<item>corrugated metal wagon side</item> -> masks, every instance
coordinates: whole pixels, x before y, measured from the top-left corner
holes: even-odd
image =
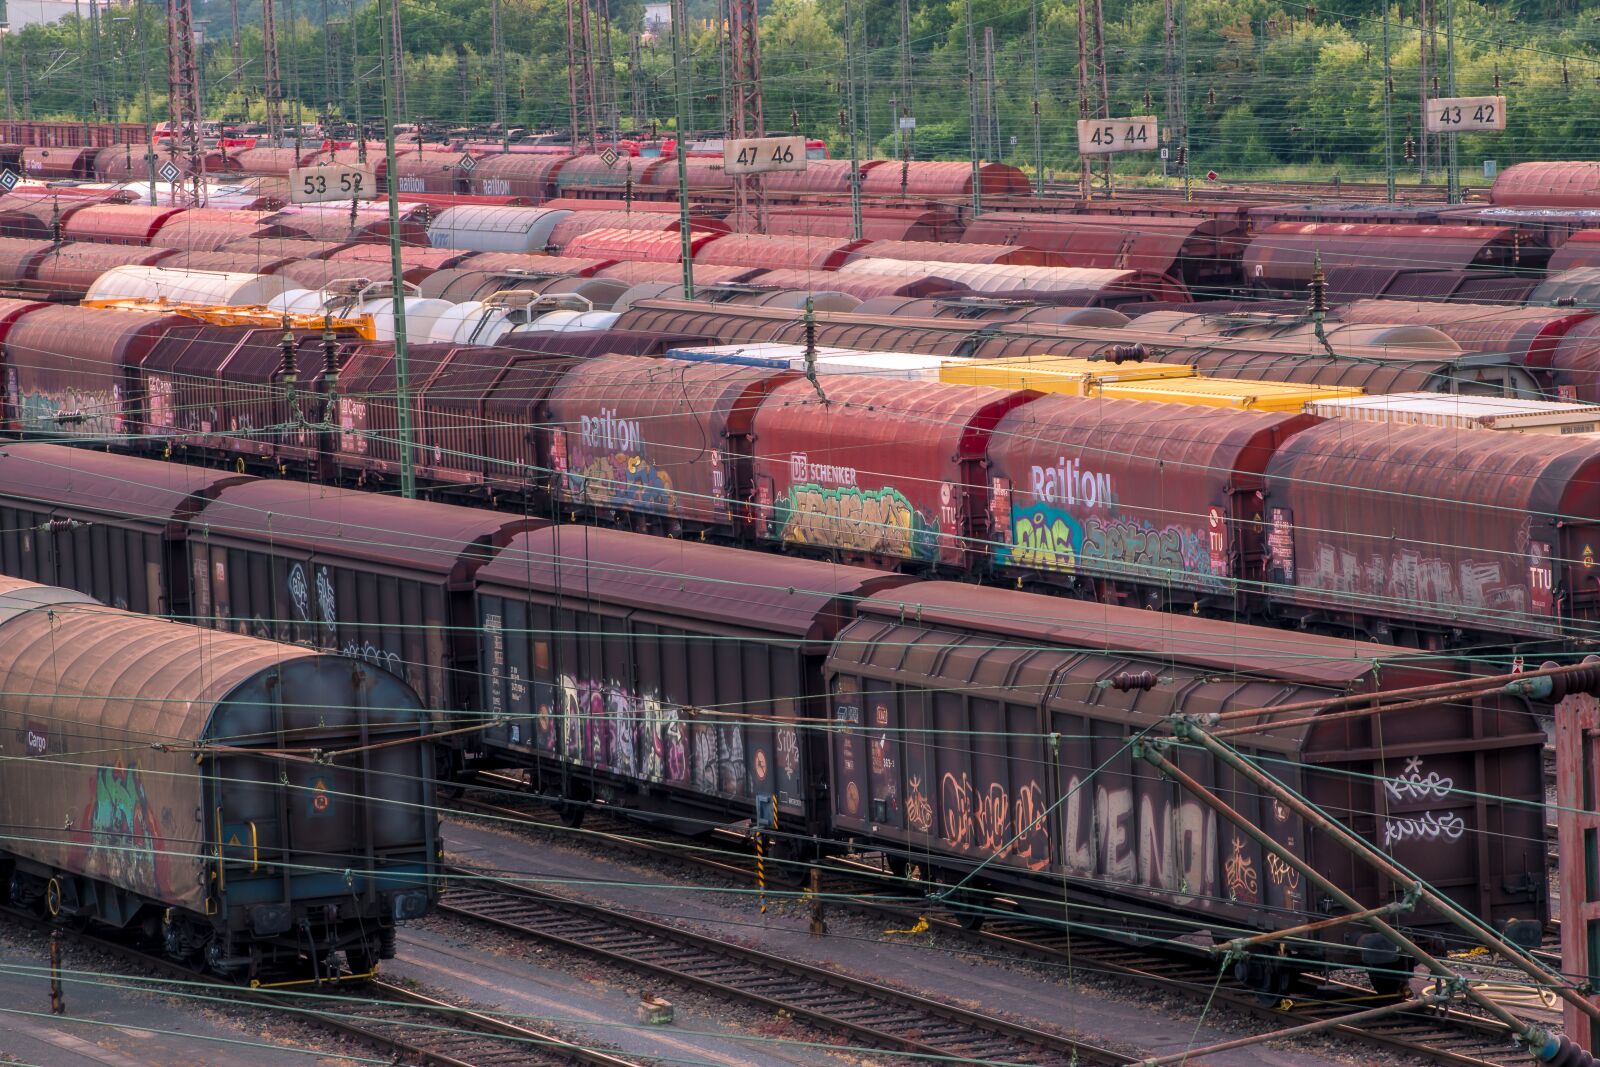
[[[1037,896],[1041,877],[1064,881],[1074,893],[1108,903],[1107,925],[1172,934],[1211,922],[1213,933],[1281,928],[1324,917],[1320,900],[1293,870],[1135,755],[1134,737],[1158,735],[1167,715],[1205,716],[1439,681],[1459,667],[1448,661],[1414,660],[1402,649],[951,583],[921,583],[869,597],[837,640],[828,664],[833,740],[830,799],[836,831],[887,847],[902,860],[969,877],[976,889],[1026,886]],[[1230,739],[1267,769],[1473,913],[1496,926],[1545,918],[1542,730],[1523,701],[1498,697],[1395,714],[1296,727]],[[1405,894],[1217,760],[1193,747],[1176,746],[1165,755],[1259,826],[1367,904],[1386,903]],[[1405,926],[1442,933],[1438,914],[1406,913]],[[1147,671],[1157,676],[1152,688],[1111,685],[1119,675]],[[1359,925],[1323,931],[1329,943],[1362,936]]]
[[[854,597],[906,581],[901,575],[580,526],[555,526],[519,537],[478,574],[478,626],[482,644],[483,712],[497,721],[484,732],[484,744],[495,762],[530,768],[541,790],[565,799],[574,818],[590,800],[695,818],[696,831],[706,820],[738,821],[755,816],[758,798],[773,798],[785,836],[825,831],[820,789],[827,760],[820,733],[803,726],[823,713],[821,666],[830,639],[851,618]]]
[[[46,444],[11,442],[0,457],[0,572],[12,577],[73,589],[112,606],[144,614],[191,617],[188,575],[181,548],[187,520],[222,487],[245,479],[233,473]]]
[[[454,691],[452,685],[471,685],[476,659],[466,596],[476,569],[519,532],[539,523],[492,511],[434,504],[421,509],[401,499],[288,481],[256,480],[222,488],[194,520],[188,544],[197,620],[258,637],[339,652],[402,677],[436,710],[471,707],[467,694]]]
[[[990,529],[985,452],[992,429],[1009,412],[1038,394],[985,388],[834,375],[821,387],[802,379],[778,387],[759,405],[754,426],[754,466],[757,537],[845,558],[962,568],[978,565],[986,555]]]
[[[1275,599],[1293,615],[1390,640],[1392,619],[1430,644],[1475,633],[1546,640],[1582,630],[1600,615],[1600,582],[1592,565],[1600,515],[1600,444],[1584,435],[1555,438],[1414,427],[1398,433],[1395,427],[1340,419],[1311,428],[1290,439],[1269,463],[1264,503],[1269,577]]]
[[[1130,606],[1234,608],[1245,613],[1259,597],[1263,554],[1260,493],[1266,461],[1284,440],[1317,420],[1298,414],[1212,411],[1183,406],[1055,395],[1045,397],[1011,411],[997,426],[988,447],[995,566],[1009,576],[1067,586],[1094,599],[1112,599]]]

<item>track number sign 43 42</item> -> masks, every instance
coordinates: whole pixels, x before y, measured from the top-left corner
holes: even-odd
[[[806,139],[802,136],[729,139],[724,144],[724,172],[729,175],[746,175],[780,171],[805,171],[807,164]]]
[[[1428,133],[1448,133],[1478,131],[1497,131],[1506,129],[1506,109],[1504,96],[1438,98],[1427,101],[1425,111],[1425,128]]]
[[[302,204],[374,198],[377,192],[372,167],[335,164],[315,167],[293,168],[290,173],[290,202],[296,204]]]
[[[1159,129],[1157,117],[1152,115],[1084,120],[1077,121],[1078,152],[1084,156],[1119,152],[1153,150],[1159,149]]]

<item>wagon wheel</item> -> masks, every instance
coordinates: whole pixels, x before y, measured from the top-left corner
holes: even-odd
[[[1408,957],[1401,957],[1396,963],[1380,968],[1367,970],[1367,977],[1375,992],[1383,997],[1398,997],[1407,993],[1414,969],[1414,962]]]
[[[588,806],[587,801],[578,799],[564,798],[556,802],[555,806],[559,821],[565,828],[576,829],[580,827],[587,812]]]

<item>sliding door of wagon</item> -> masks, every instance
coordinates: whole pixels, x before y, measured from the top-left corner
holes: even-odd
[[[935,690],[931,694],[933,758],[929,769],[929,798],[943,845],[977,862],[995,861],[1036,871],[1048,867],[1050,860],[1048,829],[1043,817],[1048,778],[1036,706]]]

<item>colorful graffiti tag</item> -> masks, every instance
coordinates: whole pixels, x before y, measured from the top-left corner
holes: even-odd
[[[161,896],[171,891],[159,822],[148,798],[138,766],[129,767],[120,762],[99,768],[96,774],[93,794],[83,811],[82,825],[87,837],[86,873],[151,896]]]
[[[718,722],[700,711],[661,700],[657,695],[636,693],[621,685],[563,675],[558,682],[557,712],[541,702],[536,736],[541,750],[561,752],[569,758],[630,777],[687,786],[703,792],[738,796],[749,795],[745,730],[742,724]],[[796,772],[799,760],[797,743],[791,759]]]
[[[1076,572],[1078,555],[1083,545],[1083,530],[1076,520],[1065,513],[1047,505],[1042,504],[1014,509],[1011,542],[998,555],[1016,565],[1071,574]]]
[[[960,849],[975,849],[1007,859],[1031,870],[1043,870],[1049,865],[1050,857],[1043,791],[1038,782],[1026,782],[1012,792],[999,782],[991,782],[985,787],[975,787],[969,775],[946,772],[942,777],[940,790],[941,834],[947,842]]]
[[[782,541],[796,544],[852,550],[874,555],[916,559],[934,559],[938,550],[938,529],[927,521],[901,492],[890,487],[870,491],[846,486],[827,488],[816,484],[792,485],[786,497],[776,504],[775,519]]]
[[[1402,547],[1390,553],[1373,552],[1362,557],[1340,545],[1318,541],[1303,556],[1298,583],[1302,586],[1407,604],[1428,603],[1483,612],[1520,614],[1530,610],[1532,600],[1528,586],[1517,573],[1506,574],[1499,560],[1426,556],[1414,548]]]
[[[1003,563],[1072,575],[1089,563],[1105,564],[1097,570],[1134,573],[1148,577],[1188,579],[1207,586],[1223,584],[1223,575],[1216,572],[1221,559],[1214,556],[1207,541],[1198,530],[1172,525],[1161,527],[1121,515],[1092,515],[1082,520],[1047,503],[1012,508],[1011,544],[996,551]]]

